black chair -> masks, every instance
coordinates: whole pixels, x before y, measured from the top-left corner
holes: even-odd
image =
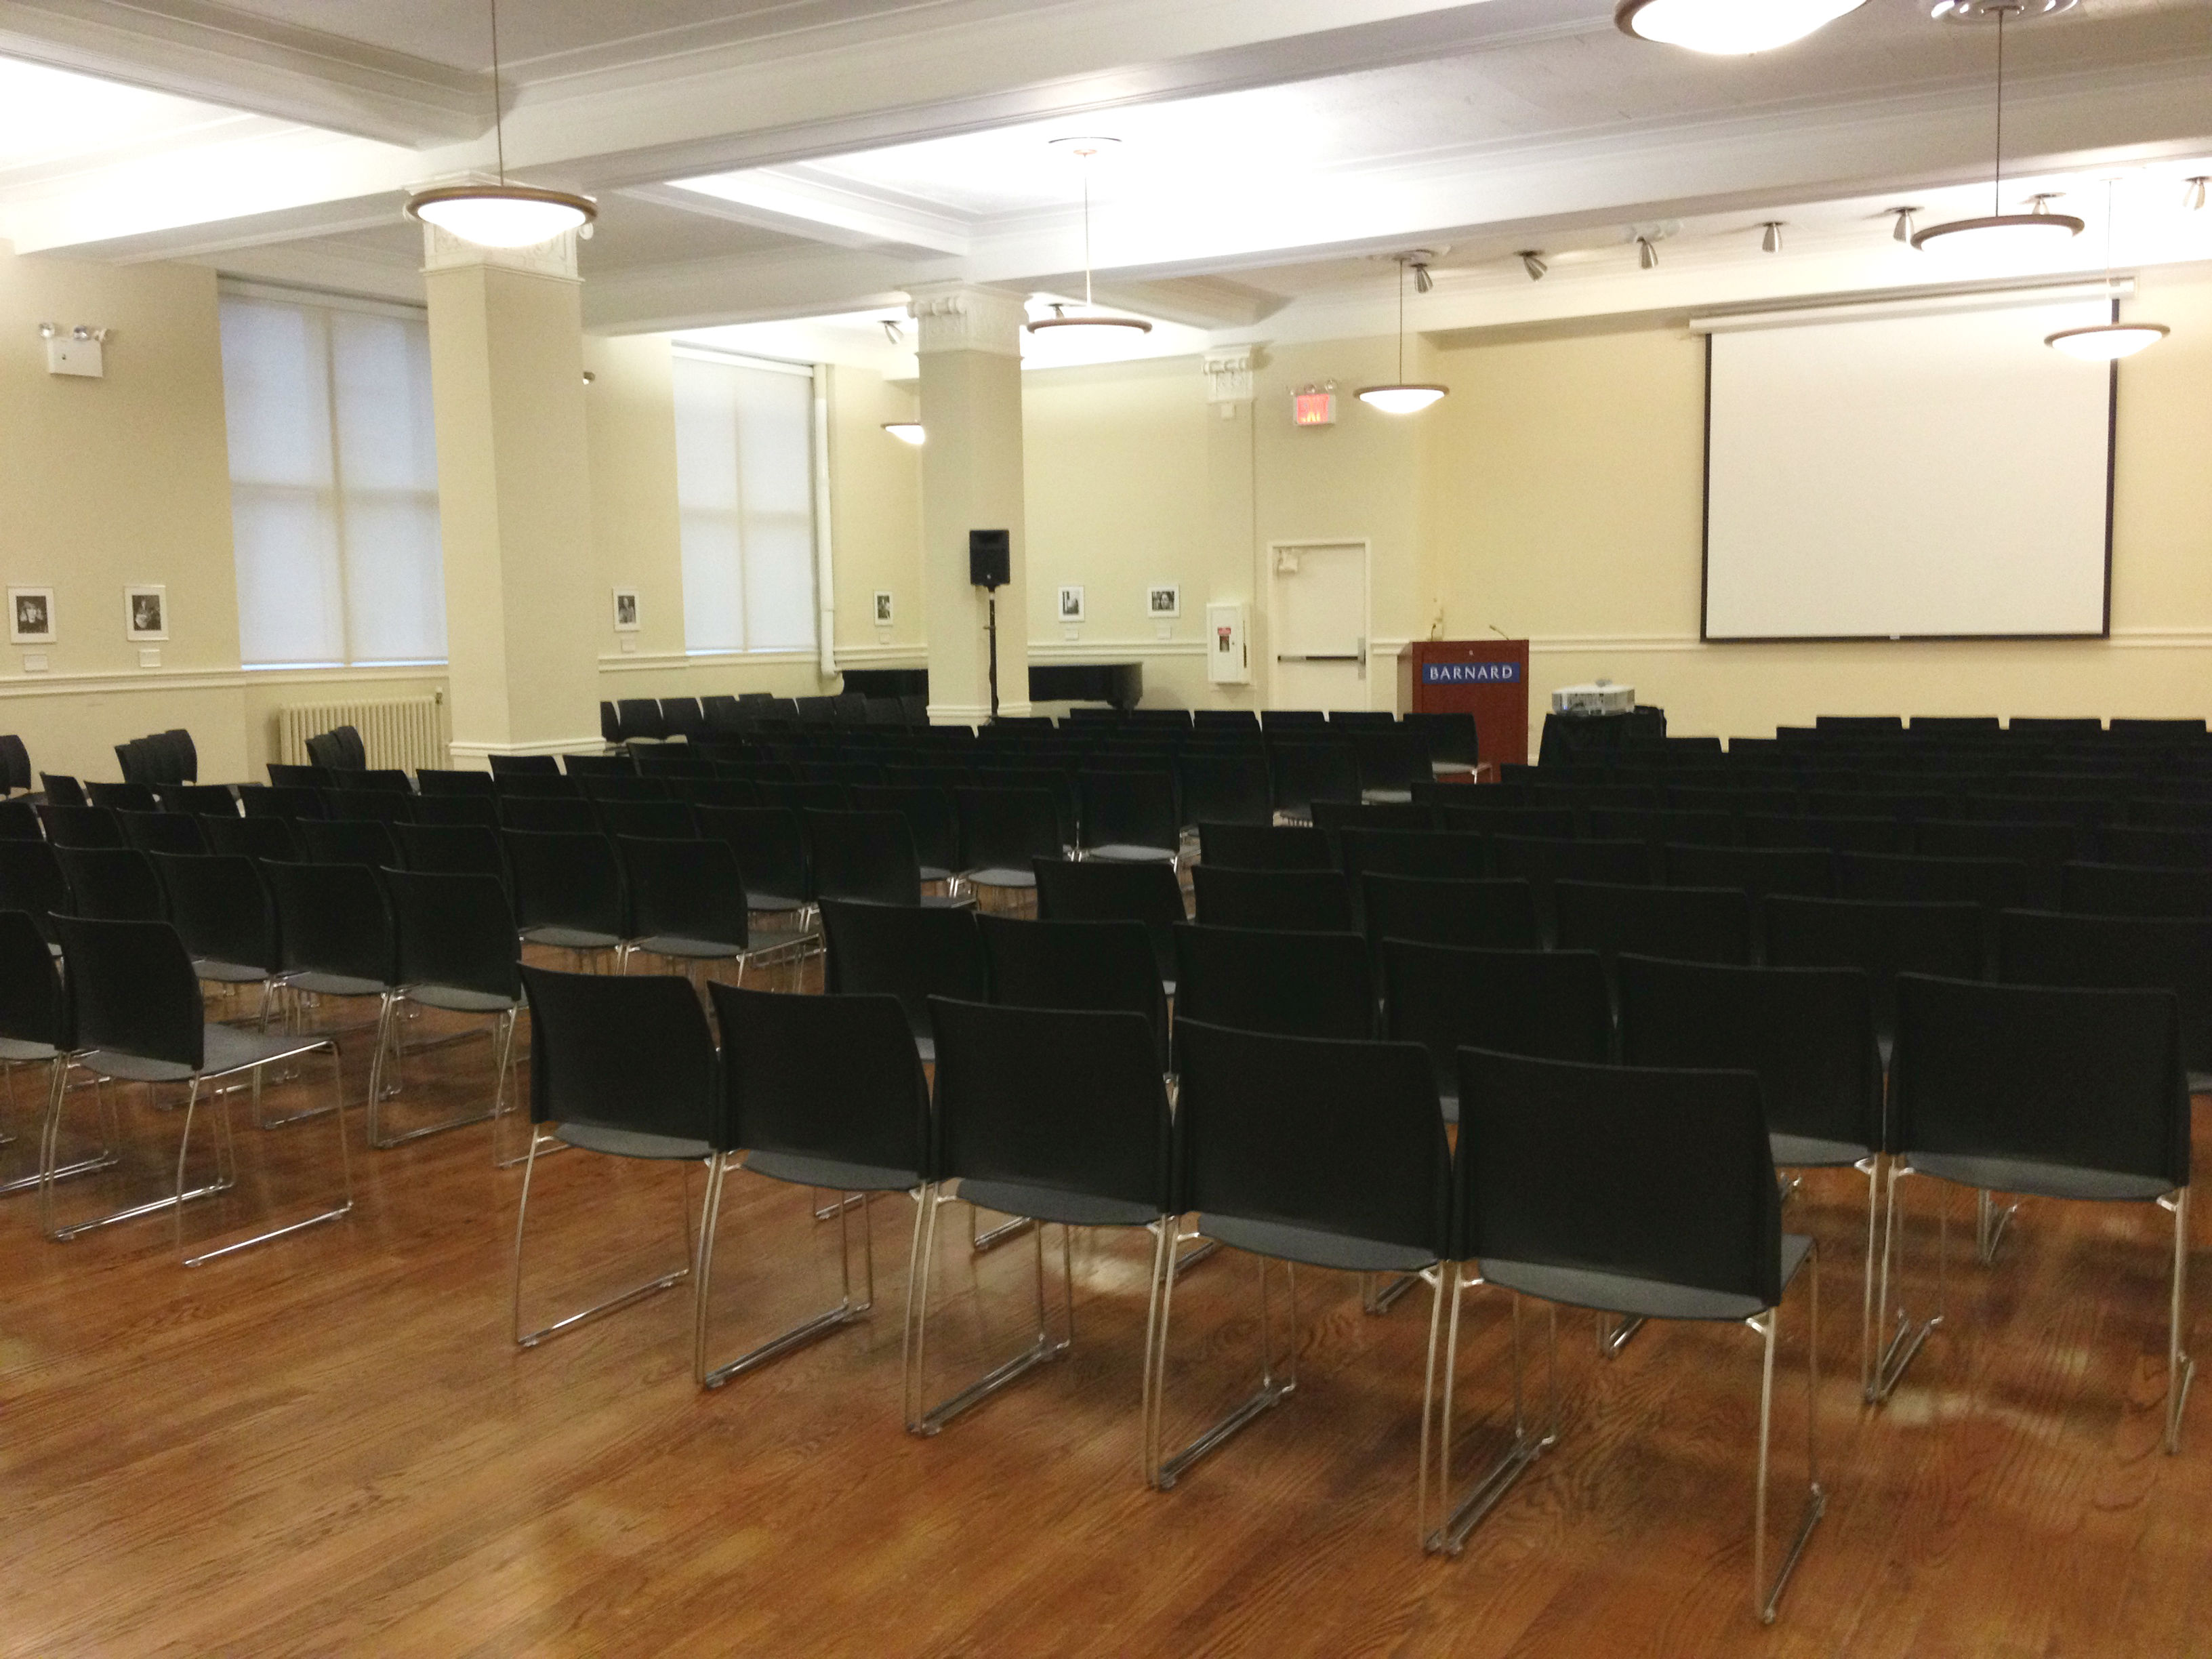
[[[1192,872],[1197,921],[1206,927],[1315,933],[1352,933],[1357,927],[1347,881],[1337,872],[1242,870],[1200,863]]]
[[[1267,747],[1276,811],[1293,818],[1310,818],[1316,800],[1357,802],[1362,799],[1357,754],[1351,744],[1340,741],[1277,741],[1271,736]]]
[[[1982,913],[1972,903],[1824,900],[1776,896],[1765,900],[1761,911],[1765,962],[1771,966],[1856,968],[1868,974],[1873,994],[1878,1042],[1886,1060],[1895,1030],[1895,981],[1900,971],[1971,978],[1981,974],[1985,958]]]
[[[803,926],[812,906],[813,895],[805,858],[805,844],[799,813],[781,807],[730,808],[702,806],[694,810],[701,836],[720,841],[731,847],[743,876],[746,902],[752,911],[793,917]]]
[[[343,769],[348,766],[350,757],[347,748],[333,732],[312,735],[305,740],[305,748],[311,765],[319,771],[329,772]]]
[[[1255,750],[1246,755],[1184,752],[1177,760],[1177,775],[1186,823],[1263,828],[1273,824],[1274,811],[1273,785],[1264,751]]]
[[[2179,1453],[2181,1416],[2194,1364],[2183,1350],[2191,1124],[2176,998],[2171,991],[2007,986],[1905,975],[1898,981],[1899,1027],[1890,1095],[1893,1142],[1879,1323],[1887,1329],[1898,1246],[1900,1178],[1917,1174],[1982,1190],[2101,1202],[2155,1202],[2173,1215],[2164,1449]],[[1899,1335],[1877,1380],[1876,1399],[1887,1400],[1929,1333],[1947,1319],[1941,1261],[1936,1314],[1915,1326],[1900,1307]]]
[[[506,793],[500,799],[500,818],[504,830],[540,833],[603,834],[599,810],[589,800],[579,796],[541,796]]]
[[[41,789],[49,805],[82,806],[88,804],[82,787],[76,778],[64,775],[52,774],[41,771],[39,775]]]
[[[261,1033],[207,1022],[194,967],[181,939],[167,923],[60,916],[55,921],[62,940],[74,1016],[72,1063],[98,1080],[187,1086],[177,1159],[177,1186],[170,1197],[65,1226],[47,1225],[50,1236],[63,1239],[109,1223],[167,1209],[173,1213],[179,1249],[183,1249],[183,1206],[195,1199],[229,1190],[237,1184],[234,1145],[228,1123],[230,1091],[204,1087],[321,1050],[331,1056],[333,1099],[328,1110],[337,1138],[341,1191],[338,1203],[309,1216],[185,1256],[185,1266],[193,1266],[337,1218],[352,1208],[349,1173],[341,1115],[342,1079],[336,1042],[327,1036]],[[191,1136],[204,1091],[222,1118],[214,1175],[204,1185],[189,1187]],[[65,1095],[58,1089],[50,1102],[50,1118],[58,1120]],[[50,1121],[46,1146],[53,1147],[58,1123]]]
[[[1199,825],[1201,860],[1217,868],[1279,871],[1331,871],[1339,868],[1337,854],[1324,832],[1310,825],[1268,826],[1201,820]]]
[[[1323,801],[1313,802],[1313,826],[1328,833],[1335,843],[1346,829],[1432,835],[1440,830],[1440,813],[1430,805],[1410,801]]]
[[[801,815],[815,896],[906,906],[964,904],[968,900],[923,896],[920,862],[906,817],[898,811],[809,811]]]
[[[2212,867],[2212,829],[2110,823],[2100,826],[2096,835],[2098,858],[2105,863],[2148,867]]]
[[[1519,1346],[1516,1343],[1514,1439],[1467,1502],[1453,1508],[1449,1467],[1459,1315],[1464,1289],[1488,1282],[1522,1295],[1622,1316],[1746,1323],[1764,1342],[1752,1560],[1753,1611],[1771,1623],[1790,1577],[1826,1504],[1818,1470],[1818,1261],[1814,1239],[1782,1232],[1778,1191],[1758,1078],[1753,1073],[1595,1066],[1471,1050],[1463,1054],[1451,1259],[1480,1265],[1479,1273],[1455,1269],[1440,1429],[1439,1490],[1447,1515],[1430,1536],[1431,1547],[1455,1552],[1508,1485],[1558,1436],[1555,1312],[1552,1320],[1552,1427],[1540,1439],[1528,1431],[1520,1413]],[[1793,1540],[1771,1582],[1765,1574],[1768,1449],[1779,1302],[1808,1259],[1814,1260],[1807,1343],[1808,1493]]]
[[[155,793],[163,811],[196,816],[238,817],[239,806],[235,794],[228,785],[173,784],[157,788]]]
[[[1073,1290],[1069,1231],[1075,1227],[1146,1227],[1154,1232],[1154,1304],[1157,1309],[1162,1255],[1173,1251],[1175,1232],[1164,1221],[1171,1193],[1171,1116],[1152,1023],[1135,1012],[1042,1006],[988,1006],[936,998],[931,1008],[939,1042],[931,1186],[921,1194],[907,1347],[906,1422],[910,1431],[926,1436],[1073,1344]],[[927,1331],[937,1210],[955,1199],[1036,1223],[1036,1328],[1023,1352],[935,1405],[927,1404]],[[1063,1327],[1056,1338],[1047,1320],[1042,1229],[1048,1222],[1062,1226]],[[1042,928],[1120,932],[1126,925],[1138,976],[1157,991],[1147,951],[1131,924],[1033,922],[983,917],[1005,929]]]
[[[201,820],[200,829],[211,854],[301,861],[305,854],[292,823],[281,817],[211,817]]]
[[[2061,865],[2087,851],[2089,836],[2079,824],[2069,822],[1928,821],[1915,825],[1915,851],[1924,856],[2008,860],[2040,865]]]
[[[1578,834],[1577,815],[1571,806],[1515,805],[1509,803],[1521,798],[1509,795],[1499,805],[1449,803],[1443,808],[1445,830],[1451,833],[1511,836],[1545,841],[1570,841]],[[1454,786],[1454,794],[1477,793]],[[1485,790],[1477,796],[1478,800],[1492,793]]]
[[[670,735],[659,702],[655,698],[617,699],[619,740],[625,743],[639,740],[664,740]]]
[[[44,831],[35,808],[24,799],[0,800],[0,839],[21,841],[40,841],[44,839]]]
[[[489,1108],[464,1107],[459,1114],[393,1134],[381,1134],[374,1103],[370,1114],[369,1143],[380,1149],[464,1126],[499,1119],[506,1111],[516,1024],[523,1006],[517,930],[504,884],[493,873],[386,871],[383,885],[390,905],[397,964],[391,1017],[395,1034],[404,1033],[406,1005],[433,1008],[452,1015],[490,1019],[495,1086]],[[395,1082],[404,1062],[403,1040],[394,1043],[392,1063]]]
[[[559,762],[551,755],[510,756],[495,754],[488,757],[489,769],[495,782],[502,784],[510,778],[520,777],[558,775],[561,770]]]
[[[2083,915],[2008,910],[2000,918],[1996,979],[2006,983],[2079,988],[2166,989],[2174,994],[2179,1010],[2183,1061],[2191,1094],[2212,1092],[2212,918]]]
[[[235,855],[197,855],[159,853],[150,855],[164,894],[167,915],[187,949],[198,979],[228,986],[253,986],[258,989],[254,1024],[265,1030],[270,992],[283,973],[276,908],[265,883],[251,858]]]
[[[2063,873],[2063,908],[2077,914],[2154,916],[2212,916],[2212,868],[2151,868],[2078,862],[2065,865]],[[2049,908],[2049,904],[2024,903],[2008,908]]]
[[[1458,1107],[1458,1050],[1470,1047],[1591,1064],[1610,1063],[1614,1043],[1613,1014],[1604,965],[1594,951],[1481,949],[1389,939],[1381,947],[1385,1035],[1394,1041],[1420,1043],[1430,1054],[1445,1114],[1455,1121]]]
[[[948,792],[939,787],[907,785],[854,785],[850,791],[851,806],[856,811],[896,811],[905,817],[919,863],[920,879],[925,884],[951,883],[959,860],[957,822]]]
[[[209,850],[197,818],[178,812],[118,811],[117,814],[127,845],[147,853],[204,854]]]
[[[511,1316],[516,1345],[525,1349],[690,1279],[695,1334],[704,1311],[687,1215],[684,1266],[543,1326],[526,1330],[522,1312],[527,1216],[536,1163],[541,1150],[563,1145],[606,1156],[664,1163],[696,1162],[706,1167],[709,1195],[715,1192],[716,1054],[704,1010],[694,988],[681,977],[568,975],[526,965],[520,969],[531,1016],[531,1137],[517,1220]]]
[[[1487,842],[1481,836],[1461,833],[1446,833],[1347,827],[1338,834],[1341,866],[1356,897],[1367,874],[1465,880],[1485,878],[1491,874]]]
[[[56,848],[118,848],[127,846],[118,816],[112,809],[91,805],[71,806],[50,805],[40,809],[48,839]]]
[[[1048,921],[1136,921],[1144,925],[1164,992],[1174,995],[1176,963],[1173,928],[1188,920],[1179,882],[1173,870],[1161,865],[1039,859],[1034,861],[1039,920]]]
[[[401,862],[393,825],[375,819],[301,819],[294,825],[309,862],[325,864],[354,864],[375,868],[396,866]]]
[[[956,812],[960,829],[961,873],[972,885],[1014,890],[1034,888],[1033,860],[1061,857],[1065,849],[1058,810],[1050,793],[1042,789],[963,787],[955,791]]]
[[[599,799],[594,804],[603,831],[610,836],[648,839],[690,839],[696,834],[693,810],[686,801],[663,799]]]
[[[1911,902],[1973,902],[1991,916],[2003,908],[2059,908],[2059,866],[2003,859],[1895,855],[1842,852],[1836,858],[1839,895],[1847,898]]]
[[[1741,889],[1666,887],[1562,881],[1554,884],[1555,940],[1559,948],[1595,950],[1611,969],[1614,957],[1624,951],[1691,962],[1747,965],[1751,960],[1751,914],[1749,900]]]
[[[393,1040],[392,1006],[398,985],[396,943],[390,905],[378,870],[357,862],[264,863],[258,866],[273,899],[276,915],[283,987],[292,993],[339,1004],[374,999],[374,1046],[368,1073],[367,1131],[371,1146],[381,1143],[380,1109],[386,1080],[386,1054]]]
[[[40,1103],[49,1112],[64,1081],[72,1042],[69,1005],[58,963],[37,921],[26,912],[0,908],[0,1070],[6,1075],[5,1102],[11,1109],[15,1105],[14,1075],[19,1066],[43,1067],[46,1073]],[[63,1164],[44,1148],[44,1121],[36,1132],[0,1134],[0,1146],[14,1143],[40,1149],[30,1172],[0,1179],[0,1194],[46,1185],[48,1206],[41,1224],[52,1231],[51,1186],[42,1179],[42,1165],[53,1163],[53,1178],[58,1179],[112,1167],[116,1157],[105,1119],[96,1152]]]
[[[1540,942],[1530,884],[1518,879],[1457,880],[1370,874],[1362,883],[1363,915],[1367,938],[1378,950],[1382,940],[1395,939],[1449,945],[1510,950],[1535,950]]]
[[[0,734],[0,797],[19,791],[28,792],[33,788],[34,775],[26,745],[21,737],[15,734]]]
[[[44,841],[0,840],[0,910],[20,910],[30,915],[41,933],[52,941],[57,939],[52,927],[52,917],[70,911],[70,895],[57,849]]]
[[[491,772],[425,768],[417,769],[416,778],[418,793],[422,798],[451,797],[497,798],[497,781]]]
[[[569,952],[575,960],[598,951],[623,953],[629,920],[621,871],[613,843],[602,835],[509,830],[504,833],[503,844],[513,882],[515,916],[523,941]]]
[[[1292,933],[1185,924],[1176,928],[1177,959],[1176,1030],[1187,1018],[1248,1030],[1363,1041],[1373,1036],[1376,1009],[1369,956],[1364,938],[1350,932]]]
[[[478,823],[456,825],[410,823],[393,826],[402,866],[409,871],[439,875],[484,875],[496,878],[505,890],[509,882],[498,831]]]
[[[278,818],[295,821],[326,817],[322,792],[319,788],[283,786],[241,784],[238,789],[240,807],[246,817]]]
[[[497,772],[494,775],[497,797],[501,803],[514,799],[549,799],[580,800],[584,799],[579,780],[554,770],[520,773]],[[550,766],[552,757],[542,757],[548,762]]]
[[[1373,801],[1410,800],[1415,785],[1425,786],[1435,781],[1425,735],[1397,728],[1358,732],[1355,736],[1353,748],[1363,798]]]
[[[1169,774],[1100,770],[1086,768],[1079,777],[1080,843],[1090,857],[1113,861],[1162,861],[1180,866],[1182,816],[1178,813],[1174,780]]]
[[[1773,1161],[1778,1167],[1855,1168],[1868,1182],[1861,1327],[1861,1388],[1872,1400],[1874,1319],[1885,1082],[1875,1036],[1870,981],[1857,969],[1754,968],[1662,961],[1624,955],[1618,963],[1620,1059],[1626,1066],[1751,1072],[1758,1075]]]
[[[1170,1489],[1193,1463],[1291,1392],[1297,1384],[1297,1265],[1371,1274],[1418,1274],[1431,1286],[1431,1352],[1450,1246],[1450,1153],[1427,1056],[1413,1044],[1262,1035],[1179,1019],[1183,1063],[1173,1129],[1175,1193],[1158,1251],[1158,1316],[1153,1321],[1146,1468],[1154,1487]],[[1164,1383],[1179,1259],[1171,1244],[1188,1215],[1200,1235],[1261,1258],[1261,1370],[1257,1389],[1229,1414],[1170,1455],[1163,1432]],[[1284,1261],[1288,1285],[1287,1344],[1279,1360],[1270,1339],[1267,1263]],[[1425,1534],[1430,1400],[1423,1397],[1419,1494]]]
[[[1660,851],[1666,884],[1689,887],[1735,887],[1747,892],[1755,904],[1770,894],[1825,898],[1836,896],[1832,857],[1825,848],[1726,847],[1668,843]]]
[[[902,1007],[893,996],[772,994],[714,983],[709,989],[725,1046],[719,1109],[710,1138],[715,1152],[699,1255],[698,1319],[695,1329],[694,1371],[697,1385],[707,1389],[864,1317],[872,1310],[875,1283],[869,1198],[881,1193],[911,1191],[924,1198],[917,1213],[917,1237],[932,1174],[930,1095]],[[854,1298],[848,1231],[851,1205],[838,1203],[842,1296],[836,1306],[717,1366],[710,1361],[708,1291],[724,1182],[732,1168],[787,1183],[859,1195],[866,1268],[864,1294]],[[909,1264],[909,1284],[923,1271],[918,1260]]]
[[[616,842],[629,908],[629,928],[633,935],[622,948],[623,972],[637,953],[661,957],[692,977],[716,962],[735,963],[739,984],[749,965],[768,966],[769,958],[792,959],[811,945],[811,936],[795,933],[753,933],[744,880],[734,853],[726,842],[714,839],[678,840],[622,837]]]
[[[906,1012],[916,1048],[923,1061],[933,1061],[936,1052],[929,1004],[937,996],[960,1001],[984,1001],[988,996],[988,969],[975,913],[968,909],[888,906],[832,899],[821,905],[827,948],[825,988],[832,994],[887,994],[896,997]]]
[[[63,847],[54,849],[70,895],[70,913],[95,920],[166,921],[166,897],[148,855],[133,848]]]
[[[159,803],[151,787],[144,782],[111,783],[95,781],[84,786],[91,805],[115,811],[155,812],[159,810]]]
[[[1030,1008],[1132,1012],[1145,1016],[1156,1035],[1157,1069],[1165,1073],[1169,1066],[1167,1004],[1149,938],[1141,924],[1133,921],[1054,921],[987,915],[977,918],[986,959],[990,1001],[995,1005]]]

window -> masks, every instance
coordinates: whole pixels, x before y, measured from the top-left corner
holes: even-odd
[[[813,387],[811,372],[678,352],[672,362],[685,639],[687,653],[812,650],[817,636],[814,550]]]
[[[422,314],[405,308],[313,301],[226,289],[220,306],[242,661],[248,667],[444,662],[447,633],[427,325]]]

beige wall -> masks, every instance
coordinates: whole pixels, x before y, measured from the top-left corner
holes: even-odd
[[[918,403],[914,382],[893,382],[866,368],[838,366],[830,369],[830,433],[836,641],[841,660],[919,667],[927,659],[921,556],[921,486],[922,453],[884,432],[884,422],[917,420]],[[873,595],[880,590],[892,594],[894,622],[889,629],[879,629],[873,621]]]

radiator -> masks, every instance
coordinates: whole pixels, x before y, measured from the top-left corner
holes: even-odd
[[[353,726],[363,738],[369,768],[416,770],[423,768],[443,769],[450,764],[441,702],[431,696],[390,701],[352,702],[283,707],[277,709],[279,761],[289,764],[307,764],[307,738],[341,726]]]

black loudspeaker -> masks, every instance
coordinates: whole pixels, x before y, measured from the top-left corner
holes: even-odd
[[[971,530],[969,539],[971,585],[992,590],[1010,581],[1010,532],[1000,530]]]

